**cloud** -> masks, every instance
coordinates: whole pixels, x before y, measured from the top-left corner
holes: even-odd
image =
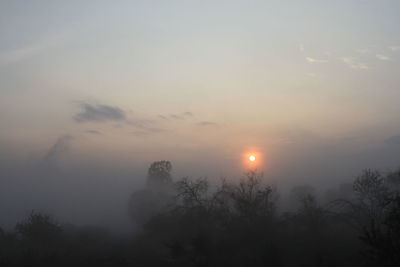
[[[400,145],[400,135],[395,135],[397,136],[392,136],[386,139],[385,142],[386,144],[395,145]]]
[[[182,116],[175,114],[170,114],[169,117],[176,120],[181,120],[184,118]]]
[[[300,52],[304,52],[305,49],[304,44],[303,45],[302,43],[298,45],[298,48]]]
[[[43,161],[46,165],[55,167],[54,166],[57,162],[62,154],[63,154],[69,149],[70,143],[73,139],[73,137],[69,135],[65,135],[60,137],[59,137],[43,158]]]
[[[196,125],[203,126],[219,126],[219,124],[215,122],[207,121],[204,121],[200,122]]]
[[[400,45],[392,45],[394,46],[389,46],[388,49],[392,51],[400,51]]]
[[[96,130],[87,130],[86,133],[91,134],[97,135],[101,135],[101,132],[100,132]]]
[[[366,54],[370,52],[370,50],[368,49],[360,48],[362,49],[357,49],[356,52],[362,54]]]
[[[18,62],[45,51],[45,50],[50,48],[62,42],[68,34],[62,33],[60,34],[55,34],[42,39],[37,40],[18,48],[0,53],[0,65],[6,65],[11,63]]]
[[[164,131],[156,126],[156,122],[154,120],[134,118],[127,118],[125,111],[119,108],[114,106],[95,104],[83,103],[79,104],[82,110],[73,117],[75,121],[79,123],[94,122],[101,122],[116,121],[122,123],[113,126],[117,128],[122,128],[125,124],[136,128],[141,131],[149,133],[156,133]],[[87,133],[100,135],[101,134],[98,130],[89,130],[85,132]]]
[[[391,58],[385,55],[379,54],[377,54],[376,57],[377,58],[384,61],[390,61],[391,59]]]
[[[171,119],[176,120],[183,120],[187,118],[193,117],[194,115],[193,113],[189,111],[186,111],[179,114],[175,114],[163,115],[158,115],[158,119],[159,118],[163,120],[167,120]]]
[[[183,113],[183,116],[192,117],[195,115],[191,112],[187,111]]]
[[[167,117],[163,115],[158,115],[158,117],[164,120],[169,120],[168,117]]]
[[[133,126],[141,131],[145,131],[149,133],[157,133],[162,132],[165,130],[157,127],[155,122],[151,120],[145,120],[133,119],[129,119],[131,120],[126,120],[126,123],[129,125]]]
[[[126,120],[126,116],[124,111],[118,107],[114,107],[106,105],[98,105],[100,104],[93,105],[86,103],[81,103],[80,106],[82,110],[74,116],[74,120],[79,123],[90,122],[98,122],[115,121],[119,121]]]
[[[133,126],[137,128],[141,128],[139,129],[145,128],[149,125],[154,123],[153,121],[149,120],[132,119],[128,119],[127,121],[126,119],[126,123],[129,125]]]
[[[150,128],[139,129],[130,133],[138,137],[146,137],[152,134],[155,134],[165,132],[165,130],[160,128],[152,127],[154,128],[148,127]]]
[[[310,63],[328,63],[328,60],[324,59],[317,59],[309,57],[306,57],[306,60]]]
[[[354,69],[363,70],[369,69],[368,65],[364,64],[366,63],[356,62],[356,60],[354,58],[350,57],[344,57],[343,56],[342,61],[350,67]]]

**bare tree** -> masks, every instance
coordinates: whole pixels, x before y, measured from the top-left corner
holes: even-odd
[[[231,196],[232,200],[233,198],[235,211],[242,216],[248,217],[264,215],[269,215],[273,213],[274,209],[274,204],[272,199],[272,195],[273,191],[271,186],[263,186],[262,183],[263,174],[255,171],[250,171],[245,174],[245,176],[240,182],[238,186],[232,188]]]

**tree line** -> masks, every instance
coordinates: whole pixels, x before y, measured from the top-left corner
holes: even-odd
[[[11,231],[0,230],[0,266],[400,266],[400,171],[384,174],[375,170],[365,170],[349,185],[344,185],[337,190],[332,190],[325,199],[318,198],[311,186],[294,187],[289,198],[293,208],[288,212],[279,207],[279,195],[277,189],[265,183],[262,173],[249,170],[237,184],[222,180],[218,186],[211,186],[208,180],[203,178],[196,179],[184,178],[174,182],[172,178],[172,164],[168,161],[158,161],[151,164],[148,171],[146,187],[132,194],[129,201],[129,210],[134,223],[140,229],[134,236],[116,237],[106,230],[95,226],[83,227],[61,224],[49,215],[34,211]]]

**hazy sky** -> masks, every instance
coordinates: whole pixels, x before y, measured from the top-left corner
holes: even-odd
[[[119,206],[123,214],[123,204],[136,185],[141,184],[148,165],[154,160],[167,159],[172,161],[175,175],[239,176],[245,167],[242,163],[244,154],[254,152],[259,155],[258,168],[279,182],[333,184],[351,178],[363,168],[374,167],[384,170],[399,167],[400,137],[400,0],[376,0],[194,1],[29,1],[1,0],[0,5],[0,174],[0,206],[11,218],[33,208],[47,208],[56,213],[59,207],[63,207],[67,214],[87,214],[90,207],[96,206],[100,219],[102,211]],[[68,208],[73,198],[78,209]]]

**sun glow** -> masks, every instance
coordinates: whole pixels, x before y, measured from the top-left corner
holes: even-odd
[[[258,148],[251,147],[247,149],[246,149],[244,153],[241,154],[241,165],[245,170],[254,169],[263,169],[264,171],[265,165],[265,154],[258,149]]]

